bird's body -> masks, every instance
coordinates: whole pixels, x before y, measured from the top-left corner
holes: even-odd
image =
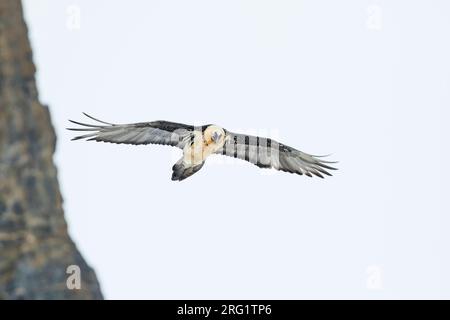
[[[182,181],[200,170],[208,157],[212,154],[222,154],[250,162],[261,168],[272,168],[283,171],[310,176],[315,175],[322,178],[324,174],[331,175],[327,170],[336,170],[328,164],[333,162],[321,160],[319,156],[313,156],[282,144],[272,139],[233,133],[217,125],[194,126],[166,121],[157,121],[120,125],[105,122],[84,114],[103,125],[93,125],[70,121],[84,127],[78,128],[69,128],[69,130],[89,132],[71,140],[83,139],[122,144],[144,145],[149,144],[158,144],[174,146],[183,150],[183,156],[173,167],[172,180]]]
[[[194,130],[193,133],[194,137],[191,144],[187,144],[183,149],[183,158],[186,164],[193,165],[197,165],[205,161],[208,156],[214,153],[221,148],[222,148],[225,142],[225,133],[223,129],[215,125],[203,126],[206,128],[203,130]],[[215,132],[221,137],[215,141],[212,137]]]
[[[172,180],[182,180],[193,174],[201,169],[208,156],[214,153],[221,148],[222,148],[225,142],[225,133],[223,129],[214,125],[209,125],[207,126],[203,126],[204,130],[199,129],[197,130],[193,130],[191,135],[192,137],[190,143],[186,143],[183,149],[183,156],[173,167],[173,171]],[[215,140],[212,137],[214,132],[220,136],[220,138]]]

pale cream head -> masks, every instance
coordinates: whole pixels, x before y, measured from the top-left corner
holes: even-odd
[[[209,145],[212,144],[216,146],[218,148],[222,147],[225,142],[225,134],[226,136],[224,129],[220,127],[215,125],[211,125],[206,128],[203,134],[205,142]]]

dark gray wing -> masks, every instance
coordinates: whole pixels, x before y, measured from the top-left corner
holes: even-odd
[[[310,177],[314,175],[322,178],[326,175],[332,176],[328,171],[337,169],[327,164],[336,163],[319,159],[323,156],[314,156],[300,151],[280,143],[272,139],[240,134],[236,134],[231,132],[227,132],[227,141],[222,149],[218,150],[216,153],[229,156],[247,161],[256,165],[261,168],[272,168],[283,171],[302,175],[304,174]]]
[[[105,122],[92,117],[84,113],[84,115],[100,123],[95,125],[91,124],[87,124],[71,120],[68,121],[83,127],[77,128],[68,128],[68,130],[84,132],[86,133],[76,137],[71,140],[85,139],[89,141],[97,141],[121,144],[146,145],[147,144],[157,144],[173,146],[183,148],[186,142],[190,139],[191,135],[194,130],[194,126],[165,121],[159,121],[128,124],[114,124]]]

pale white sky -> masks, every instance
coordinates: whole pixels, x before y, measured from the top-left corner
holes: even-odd
[[[450,1],[354,1],[194,1],[74,1],[24,0],[24,5],[38,71],[37,78],[42,102],[49,105],[58,136],[56,160],[71,234],[89,264],[95,268],[106,298],[412,298],[450,298],[449,219],[449,177],[450,53]],[[67,118],[80,120],[82,110],[110,122],[128,123],[163,119],[193,124],[215,123],[230,129],[267,133],[296,148],[314,154],[332,153],[341,170],[333,177],[322,181],[283,173],[270,174],[247,163],[211,161],[197,174],[180,184],[170,181],[172,165],[182,153],[160,146],[141,147],[70,141]]]

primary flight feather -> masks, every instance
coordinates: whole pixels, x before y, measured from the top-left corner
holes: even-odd
[[[320,156],[314,156],[295,149],[278,142],[273,139],[234,133],[216,125],[195,126],[165,121],[158,121],[127,124],[115,124],[102,121],[84,113],[89,118],[97,122],[99,124],[87,124],[71,120],[68,121],[81,126],[77,128],[68,128],[68,130],[84,132],[83,134],[72,139],[73,140],[85,139],[89,141],[95,141],[136,145],[157,144],[173,146],[183,149],[183,156],[173,167],[172,180],[183,180],[200,170],[210,154],[220,154],[237,158],[250,162],[261,168],[272,168],[283,171],[311,177],[314,175],[322,178],[326,175],[331,176],[329,171],[337,169],[329,165],[336,162],[322,160]]]

